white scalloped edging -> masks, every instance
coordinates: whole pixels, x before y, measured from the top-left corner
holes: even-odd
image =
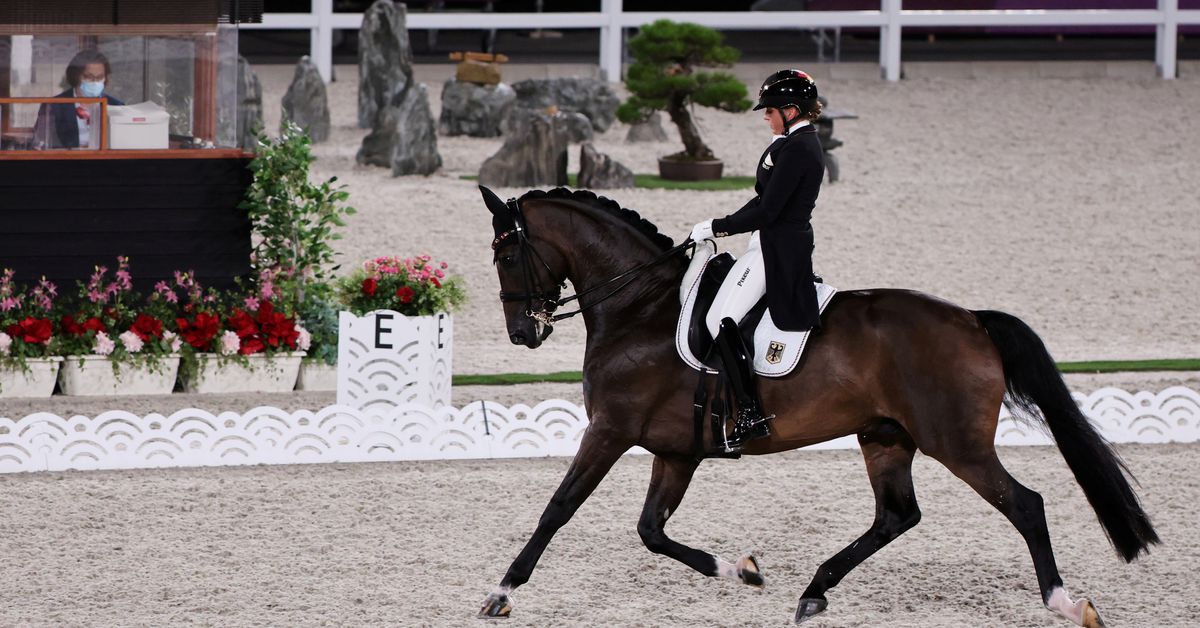
[[[272,407],[257,407],[243,414],[228,412],[215,415],[200,409],[185,409],[168,416],[153,414],[142,417],[123,411],[104,412],[95,418],[37,413],[18,419],[0,418],[0,473],[76,469],[115,469],[239,465],[568,456],[574,454],[588,421],[582,408],[565,400],[546,400],[533,407],[520,404],[509,407],[479,401],[458,409],[447,406],[434,409],[419,405],[402,405],[385,417],[365,416],[355,408],[333,405],[316,412],[304,410],[288,412]],[[1200,439],[1200,393],[1184,387],[1172,387],[1157,393],[1131,393],[1113,388],[1100,389],[1088,395],[1074,394],[1076,400],[1109,441],[1120,443],[1195,442]],[[1003,410],[996,440],[1000,445],[1036,445],[1052,443],[1041,431],[1012,420]],[[813,449],[855,448],[852,435],[817,445]]]

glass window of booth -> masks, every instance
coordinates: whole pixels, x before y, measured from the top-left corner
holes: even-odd
[[[235,148],[237,144],[237,26],[215,24],[209,27],[139,26],[135,28],[74,26],[75,32],[39,27],[23,33],[0,31],[0,158],[9,151],[82,151]]]

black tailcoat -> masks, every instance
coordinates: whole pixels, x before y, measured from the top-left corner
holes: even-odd
[[[755,189],[758,195],[733,214],[713,221],[713,231],[720,236],[759,230],[766,275],[766,296],[772,319],[780,329],[794,331],[807,330],[820,325],[813,278],[812,259],[814,236],[810,220],[825,173],[824,154],[814,126],[809,124],[772,143],[760,158]]]

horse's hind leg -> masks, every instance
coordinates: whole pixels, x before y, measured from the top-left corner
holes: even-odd
[[[797,624],[823,611],[827,605],[825,593],[840,582],[844,576],[877,551],[918,523],[921,515],[916,501],[911,474],[911,465],[916,447],[906,431],[893,421],[886,420],[858,435],[876,502],[876,513],[872,525],[862,536],[821,565],[799,601],[795,617]]]
[[[513,589],[527,582],[537,562],[557,530],[567,523],[608,472],[616,461],[630,446],[607,438],[589,429],[585,435],[567,473],[546,507],[533,534],[517,557],[510,566],[498,587],[488,595],[479,613],[479,617],[508,617],[512,605],[510,594]]]
[[[676,559],[704,575],[726,577],[761,587],[764,583],[756,560],[751,556],[742,557],[736,564],[726,562],[709,553],[686,546],[667,537],[664,530],[667,521],[677,509],[684,496],[699,461],[688,458],[665,458],[660,456],[655,458],[651,479],[644,507],[638,523],[638,532],[644,543],[650,551]]]
[[[977,455],[962,455],[966,450],[961,450],[951,459],[939,459],[951,472],[964,481],[1006,517],[1025,539],[1033,561],[1043,601],[1046,607],[1079,625],[1095,628],[1105,625],[1095,608],[1087,598],[1072,602],[1064,589],[1053,553],[1045,516],[1043,499],[1039,494],[1016,481],[1001,464],[990,442],[984,451],[976,452]]]

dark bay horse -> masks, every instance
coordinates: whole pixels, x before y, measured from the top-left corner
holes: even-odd
[[[1056,566],[1040,495],[1017,482],[1001,464],[993,447],[1001,404],[1007,400],[1015,414],[1048,428],[1120,558],[1130,562],[1159,539],[1126,477],[1124,465],[1078,409],[1040,338],[1017,318],[1000,312],[967,310],[927,295],[899,289],[838,292],[823,315],[823,330],[812,338],[799,366],[788,377],[759,380],[765,408],[776,415],[770,438],[749,442],[743,454],[769,454],[856,434],[876,501],[875,519],[863,535],[820,565],[800,599],[795,618],[798,623],[826,609],[826,593],[859,564],[921,520],[911,478],[911,461],[918,450],[946,466],[1007,518],[1028,543],[1044,605],[1080,626],[1104,625],[1091,601],[1069,599]],[[548,335],[552,312],[562,301],[559,288],[568,279],[583,295],[579,300],[587,333],[582,386],[590,422],[573,461],[527,543],[482,606],[480,617],[505,617],[512,610],[511,591],[525,583],[555,532],[567,523],[623,453],[637,445],[655,455],[649,489],[637,529],[648,550],[674,558],[701,573],[762,586],[757,560],[748,555],[733,563],[670,539],[663,528],[678,506],[701,459],[693,445],[693,397],[698,375],[677,357],[673,332],[680,309],[678,288],[688,261],[669,239],[635,213],[585,191],[533,191],[507,204],[481,187],[496,232],[493,246],[510,341],[536,349]],[[631,267],[641,271],[617,284],[608,280]]]

